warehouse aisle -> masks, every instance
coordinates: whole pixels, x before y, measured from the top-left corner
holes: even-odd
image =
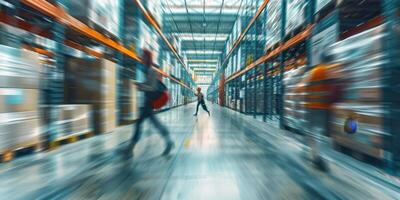
[[[311,168],[302,153],[301,144],[280,134],[281,130],[260,123],[233,111],[211,105],[211,117],[202,111],[197,118],[192,116],[196,105],[193,104],[158,114],[168,126],[176,143],[176,147],[171,155],[167,157],[160,156],[164,146],[158,134],[146,125],[145,135],[135,151],[135,158],[131,160],[123,160],[119,152],[130,135],[131,127],[124,127],[111,134],[93,138],[65,146],[55,151],[24,158],[0,166],[0,199],[396,199],[398,194],[383,189],[374,183],[340,166],[332,165],[331,173],[325,174]]]

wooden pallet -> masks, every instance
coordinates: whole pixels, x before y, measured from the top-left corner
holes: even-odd
[[[93,131],[89,131],[91,132],[88,132],[80,134],[76,134],[62,137],[55,140],[49,142],[49,150],[53,150],[63,145],[69,144],[85,139],[89,138],[94,136],[94,132]]]
[[[120,124],[121,126],[130,125],[136,123],[138,119],[126,120],[127,119],[123,120],[122,121]]]
[[[383,166],[384,164],[384,160],[369,155],[357,150],[349,148],[336,142],[333,142],[333,149],[335,149],[337,151],[352,157],[360,161],[376,166]]]
[[[15,158],[22,157],[28,155],[30,155],[39,151],[42,149],[42,145],[41,142],[37,141],[30,141],[32,142],[27,142],[23,144],[17,145],[6,150],[0,153],[0,163],[8,162],[14,160]]]

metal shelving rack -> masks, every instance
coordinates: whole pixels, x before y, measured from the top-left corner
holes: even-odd
[[[384,75],[386,78],[384,81],[383,98],[388,100],[388,112],[384,116],[384,129],[392,135],[388,138],[391,142],[387,148],[392,152],[387,159],[389,161],[386,165],[388,171],[396,175],[400,175],[400,134],[398,130],[400,130],[400,88],[398,80],[400,76],[400,63],[399,51],[400,43],[399,36],[400,18],[399,14],[400,4],[400,0],[385,0],[384,7],[384,21],[386,24],[386,31],[388,34],[388,39],[384,45],[390,60],[390,61],[385,68]]]
[[[274,118],[274,113],[279,115],[279,124],[282,129],[285,125],[283,123],[283,95],[285,88],[283,82],[283,78],[285,57],[292,48],[296,48],[299,45],[305,45],[306,59],[306,68],[310,69],[313,63],[312,50],[312,43],[311,39],[313,35],[326,28],[331,24],[340,20],[336,11],[336,1],[332,1],[326,8],[316,12],[316,0],[307,0],[307,5],[305,19],[305,23],[299,31],[287,34],[285,32],[285,17],[282,17],[281,41],[278,45],[269,49],[264,55],[257,57],[252,63],[248,63],[240,69],[222,81],[220,76],[224,71],[226,67],[223,61],[214,78],[208,92],[208,98],[212,101],[217,102],[219,95],[217,91],[229,87],[233,87],[234,97],[238,98],[236,91],[240,91],[241,87],[245,87],[245,99],[251,92],[251,85],[255,85],[254,90],[256,91],[263,90],[263,121],[269,121]],[[387,131],[392,134],[393,143],[387,148],[396,153],[386,160],[394,161],[388,163],[389,169],[399,169],[400,163],[400,135],[395,131],[400,129],[400,102],[399,87],[396,81],[400,75],[399,58],[399,35],[398,31],[400,26],[399,16],[400,0],[382,0],[384,3],[383,16],[378,16],[371,19],[367,19],[363,24],[359,24],[348,31],[340,35],[338,39],[343,39],[360,32],[378,26],[384,22],[388,24],[389,39],[385,47],[390,57],[390,63],[385,70],[386,82],[386,86],[383,93],[383,98],[389,100],[389,111],[384,118],[384,126]],[[248,30],[255,26],[258,20],[262,22],[266,21],[268,14],[265,8],[270,1],[264,1],[263,5],[259,7],[260,14],[253,17],[256,19],[248,24],[248,29],[244,30],[242,34],[246,35]],[[269,74],[273,67],[272,64],[273,60],[279,63],[279,74],[274,78],[269,78]],[[263,80],[259,84],[253,79],[254,71],[260,68],[263,72]],[[247,107],[245,102],[245,113],[255,116],[255,105],[247,105]],[[279,88],[278,97],[278,101],[274,101],[274,87]],[[244,45],[241,37],[233,43],[237,46]],[[282,16],[284,16],[286,0],[283,0]],[[235,99],[235,105],[233,109],[239,111],[243,111],[236,106],[238,99]],[[258,100],[255,94],[254,96],[253,103]],[[229,58],[230,54],[228,54],[224,61]],[[226,105],[222,102],[218,102],[222,105]],[[244,77],[245,81],[241,81]]]
[[[11,9],[1,10],[0,17],[0,22],[31,33],[35,37],[41,36],[56,43],[55,48],[47,48],[44,46],[38,48],[34,46],[31,49],[41,54],[45,54],[51,57],[55,66],[47,75],[49,76],[48,89],[44,88],[45,98],[43,104],[58,105],[63,103],[64,83],[63,79],[66,49],[70,48],[75,49],[97,58],[104,57],[113,61],[121,66],[117,70],[117,86],[116,98],[119,103],[117,103],[117,121],[121,122],[121,100],[122,94],[127,91],[122,85],[122,78],[134,78],[135,71],[137,67],[141,62],[140,58],[130,46],[138,47],[135,40],[130,41],[109,36],[85,24],[71,16],[62,8],[55,5],[58,1],[36,0],[14,0],[9,2],[15,9]],[[155,70],[163,76],[178,84],[184,95],[192,95],[192,89],[195,84],[188,72],[185,65],[174,48],[170,45],[149,12],[144,8],[137,8],[141,1],[123,0],[121,9],[135,9],[138,18],[141,19],[141,11],[145,19],[150,21],[150,26],[157,30],[160,36],[167,44],[180,63],[177,67],[181,68],[184,72],[181,79],[168,75],[170,74],[154,67]],[[28,10],[34,14],[42,23],[34,24],[29,19],[25,20],[18,17],[20,9]],[[15,36],[6,32],[1,32],[3,38],[6,37],[8,41],[13,42],[12,46],[20,47],[23,39]],[[51,122],[55,121],[55,114],[51,114],[49,131],[45,139],[47,141],[45,145],[49,149],[49,141],[53,140],[52,136],[56,134]],[[121,12],[121,20],[120,32],[123,34],[125,28],[124,23],[124,14],[133,12]],[[89,47],[92,45],[100,46],[105,49],[104,54]],[[74,42],[72,37],[78,37]],[[141,34],[139,32],[130,34]],[[122,44],[128,44],[127,47]],[[126,6],[129,2],[130,6]],[[34,45],[33,43],[28,45]]]

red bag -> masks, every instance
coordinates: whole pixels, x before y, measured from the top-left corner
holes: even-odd
[[[166,90],[162,92],[160,96],[156,99],[152,101],[152,105],[153,109],[159,109],[166,105],[168,102],[169,98],[169,94],[167,90]]]

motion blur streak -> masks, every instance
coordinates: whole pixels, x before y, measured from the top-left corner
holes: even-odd
[[[0,0],[0,200],[60,199],[127,200],[135,199],[154,200],[271,200],[323,199],[334,200],[400,200],[400,0],[117,0]]]

